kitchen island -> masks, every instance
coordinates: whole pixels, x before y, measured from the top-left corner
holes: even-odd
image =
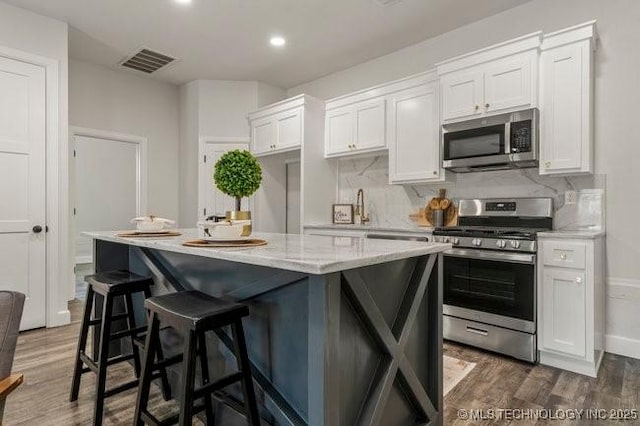
[[[222,298],[248,304],[251,314],[244,322],[253,375],[264,424],[279,425],[367,425],[442,424],[442,252],[450,248],[450,244],[404,241],[370,240],[361,238],[278,234],[253,234],[267,241],[268,245],[251,248],[196,248],[182,246],[183,241],[197,239],[196,230],[180,230],[183,236],[162,238],[121,238],[114,232],[91,232],[85,234],[94,239],[94,261],[96,272],[123,268],[155,278],[154,294],[194,289]],[[211,336],[209,355],[215,377],[229,372],[236,366],[228,349],[229,341]],[[244,419],[225,406],[218,404],[216,415],[221,424],[244,424]],[[180,345],[170,336],[162,340],[170,354]],[[239,389],[232,388],[226,398],[240,397]],[[180,369],[170,371],[172,382],[176,383]],[[138,319],[143,319],[142,301],[138,300]]]

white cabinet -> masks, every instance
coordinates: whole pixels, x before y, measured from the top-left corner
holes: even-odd
[[[595,377],[597,373],[604,349],[604,247],[603,238],[585,239],[565,239],[539,236],[538,277],[538,345],[541,363]]]
[[[387,136],[389,147],[389,183],[396,184],[418,183],[443,180],[444,174],[441,167],[439,119],[438,86],[437,81],[433,79],[418,86],[403,90],[390,96],[388,103],[388,117]]]
[[[543,278],[543,298],[541,302],[541,315],[544,319],[544,328],[541,335],[543,338],[542,347],[547,350],[553,350],[581,357],[585,356],[586,325],[585,318],[586,297],[585,286],[585,275],[583,271],[557,268],[553,267],[545,267]]]
[[[300,149],[302,143],[303,135],[304,97],[297,97],[274,104],[249,114],[249,118],[251,137],[251,151],[257,156],[267,155]]]
[[[464,71],[451,74],[441,78],[443,119],[447,120],[472,116],[476,115],[481,113],[480,104],[482,104],[484,97],[483,88],[483,73],[479,71],[468,72]]]
[[[440,63],[437,68],[441,83],[441,92],[442,118],[444,122],[485,116],[537,106],[538,80],[538,51],[541,41],[541,32],[536,34],[488,48]]]
[[[593,57],[592,52],[594,47],[595,23],[588,24],[545,36],[541,55],[540,122],[540,175],[593,173],[592,89],[593,83]]]
[[[325,117],[325,157],[331,157],[377,151],[386,149],[385,124],[385,98],[375,98],[370,100],[360,101],[354,100],[354,103],[343,106],[334,107],[331,101],[327,103],[327,111]]]

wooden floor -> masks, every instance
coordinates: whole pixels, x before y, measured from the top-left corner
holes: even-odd
[[[532,365],[456,344],[446,343],[444,353],[450,356],[478,364],[445,398],[445,425],[518,424],[548,424],[541,421],[495,421],[473,422],[458,418],[457,409],[580,408],[640,408],[640,360],[608,354],[604,358],[599,377],[594,379],[548,367]],[[81,301],[71,302],[72,325],[53,329],[42,329],[21,333],[19,338],[14,370],[25,374],[25,383],[8,398],[5,415],[5,425],[85,425],[91,423],[93,412],[93,392],[95,380],[92,374],[84,374],[79,400],[73,403],[67,402],[80,317]],[[131,390],[107,400],[104,425],[131,425],[135,401],[135,390]],[[129,380],[132,373],[130,366],[119,365],[109,371],[109,385]],[[156,389],[152,396],[152,406],[164,414],[177,410],[176,404],[163,402]],[[553,420],[553,425],[610,424],[610,422],[578,421],[565,422]],[[640,425],[638,421],[619,422],[625,425]]]

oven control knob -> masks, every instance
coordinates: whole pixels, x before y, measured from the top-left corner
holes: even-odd
[[[501,248],[505,248],[506,246],[506,241],[502,240],[500,240],[496,241],[496,243],[497,247]]]
[[[510,246],[511,244],[511,247],[515,249],[519,249],[520,247],[520,242],[516,240],[512,241],[511,240]]]
[[[476,246],[481,246],[482,244],[482,239],[477,238],[472,241],[472,243]]]
[[[451,243],[454,245],[458,245],[460,241],[459,238],[455,237],[454,236],[451,240]]]
[[[450,241],[450,237],[444,237],[444,243],[449,243]]]

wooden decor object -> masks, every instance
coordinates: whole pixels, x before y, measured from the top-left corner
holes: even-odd
[[[267,244],[267,241],[260,239],[246,239],[248,240],[224,241],[219,241],[193,240],[184,242],[182,245],[188,247],[224,248],[253,247],[265,245]]]

